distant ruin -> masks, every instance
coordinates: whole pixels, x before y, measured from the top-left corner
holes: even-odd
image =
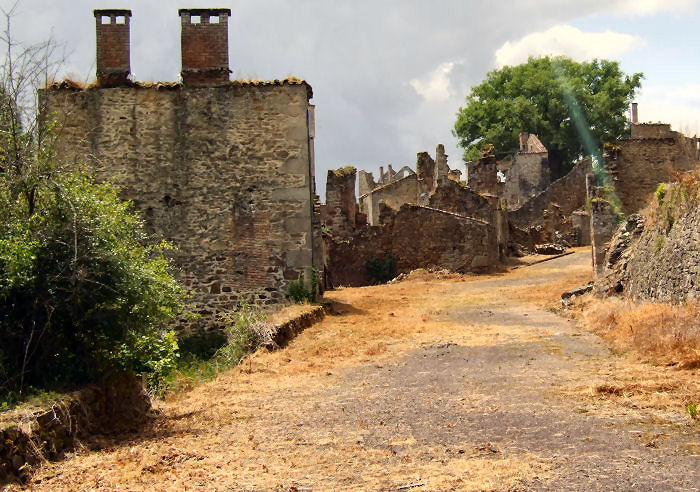
[[[146,222],[148,229],[176,246],[173,255],[179,279],[192,292],[195,311],[201,317],[194,324],[208,329],[218,326],[217,316],[244,301],[266,304],[283,302],[290,282],[302,275],[311,280],[313,268],[322,272],[320,233],[314,178],[314,111],[311,87],[304,81],[293,79],[269,81],[229,81],[227,25],[230,9],[180,9],[182,60],[182,82],[144,84],[130,80],[129,32],[131,12],[127,10],[95,10],[97,41],[97,84],[84,89],[65,81],[40,91],[40,101],[47,114],[54,113],[62,125],[57,149],[61,158],[77,166],[90,164],[99,178],[118,184],[123,198],[131,200]]]
[[[322,220],[326,227],[326,271],[329,285],[365,285],[374,281],[365,265],[391,257],[397,274],[417,268],[442,268],[458,272],[485,272],[498,268],[509,254],[522,254],[535,249],[538,244],[556,242],[568,245],[584,245],[590,242],[589,214],[585,211],[585,175],[591,171],[590,160],[580,163],[564,178],[550,184],[547,150],[535,135],[521,132],[519,150],[507,161],[497,161],[494,155],[485,154],[479,161],[466,163],[466,181],[462,181],[460,171],[449,167],[443,144],[437,146],[434,159],[426,152],[417,153],[415,171],[405,165],[396,173],[391,166],[381,167],[377,181],[372,173],[350,167],[328,171],[326,205],[322,207]],[[355,198],[356,178],[360,197]]]

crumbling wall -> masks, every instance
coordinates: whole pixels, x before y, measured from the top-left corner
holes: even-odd
[[[503,183],[498,180],[498,162],[494,156],[486,156],[477,161],[467,163],[467,185],[475,192],[481,194],[485,194],[497,196],[501,196],[503,189]]]
[[[673,138],[675,132],[672,131],[670,124],[664,123],[632,123],[630,130],[630,137],[633,139],[654,139]]]
[[[686,137],[674,132],[670,132],[676,136],[657,138],[641,138],[622,140],[613,145],[608,145],[605,163],[606,168],[612,179],[612,183],[622,205],[623,212],[627,214],[635,213],[645,205],[660,183],[672,180],[674,172],[684,172],[695,168],[698,164],[696,153],[697,147],[697,139]],[[657,128],[664,125],[636,125],[637,128],[649,129],[641,134],[666,135],[666,130]]]
[[[523,204],[516,210],[508,211],[509,221],[518,228],[525,228],[543,223],[546,209],[552,212],[552,204],[556,205],[558,209],[557,213],[563,216],[568,216],[586,204],[586,175],[592,172],[592,168],[590,158],[576,164],[574,168],[565,176],[555,181],[545,190]]]
[[[435,180],[434,180],[436,187],[437,187],[445,183],[448,177],[450,170],[447,163],[447,156],[445,152],[444,144],[438,144],[436,148],[436,154],[434,171],[435,173]]]
[[[451,179],[447,179],[442,185],[438,187],[432,195],[430,195],[427,206],[431,208],[449,212],[466,217],[470,217],[475,218],[489,222],[493,221],[494,207],[492,201],[487,197],[480,195],[464,185]]]
[[[74,90],[51,87],[39,94],[48,111],[56,113],[62,125],[56,147],[61,158],[72,164],[88,163],[95,167],[97,178],[120,185],[122,197],[132,201],[151,231],[171,241],[177,249],[172,253],[180,281],[192,292],[195,309],[202,317],[199,323],[206,327],[216,326],[217,313],[233,308],[243,298],[266,304],[285,300],[288,283],[305,271],[309,279],[312,266],[321,267],[313,247],[313,193],[312,138],[307,124],[311,89],[306,83],[294,80],[270,83],[235,83],[198,89],[150,87]]]
[[[605,258],[609,251],[611,240],[618,226],[618,215],[612,201],[613,197],[609,188],[598,186],[594,174],[588,174],[586,180],[587,198],[590,208],[592,259],[594,272],[598,275],[602,275],[605,268]]]
[[[649,199],[651,203],[638,214],[632,214],[620,225],[610,243],[610,247],[605,258],[605,272],[598,277],[597,286],[598,291],[619,292],[633,299],[675,303],[698,299],[700,295],[700,196],[698,190],[699,174],[696,172],[683,178],[680,183],[665,184],[662,193]]]
[[[0,415],[0,486],[9,482],[28,479],[33,468],[45,460],[56,461],[64,458],[67,452],[72,451],[80,442],[97,434],[105,434],[135,430],[145,419],[151,407],[150,400],[143,390],[141,383],[132,376],[123,375],[103,385],[94,385],[64,396],[59,400],[34,410],[16,410]]]
[[[362,170],[358,170],[358,193],[360,197],[361,197],[367,194],[377,187],[378,185],[375,181],[372,173]]]
[[[417,174],[412,174],[396,180],[376,189],[369,194],[360,198],[360,209],[362,213],[366,214],[369,225],[380,225],[380,204],[383,203],[397,211],[403,204],[410,203],[417,203],[419,194],[419,184]]]
[[[418,180],[420,184],[420,194],[428,194],[435,190],[436,184],[436,173],[435,162],[427,152],[419,152],[417,156],[416,172]]]
[[[525,153],[521,152],[515,155],[513,162],[509,168],[505,173],[505,182],[503,185],[503,195],[509,209],[516,209],[529,200],[545,190],[550,183],[550,178],[547,153]]]
[[[357,208],[355,190],[356,178],[356,169],[353,167],[347,167],[336,170],[329,170],[327,174],[326,189],[326,225],[335,236],[348,236],[353,232],[356,226],[356,222]]]
[[[383,259],[388,254],[392,256],[396,265],[396,274],[405,273],[417,268],[444,268],[461,273],[470,272],[486,272],[499,262],[496,229],[486,222],[435,209],[406,204],[381,227],[368,227],[349,241],[330,241],[329,246],[329,263],[326,269],[334,286],[359,286],[373,283],[365,265],[370,258]]]

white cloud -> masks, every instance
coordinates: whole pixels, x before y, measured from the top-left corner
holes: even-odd
[[[688,10],[698,4],[698,0],[622,0],[611,5],[613,12],[618,14],[635,15],[651,15],[665,11],[675,12]]]
[[[564,55],[580,61],[596,58],[614,58],[645,44],[645,40],[638,36],[608,31],[601,33],[584,32],[572,26],[566,25],[557,25],[545,31],[530,34],[517,41],[504,43],[496,52],[496,60],[498,67],[526,62],[529,56],[552,55]]]
[[[440,103],[448,100],[453,93],[450,83],[450,74],[455,66],[455,62],[446,62],[441,64],[425,78],[421,79],[412,79],[409,83],[413,89],[427,101]]]
[[[688,84],[690,85],[676,86],[660,85],[644,87],[637,99],[639,106],[639,122],[659,122],[670,123],[673,129],[681,132],[689,136],[700,135],[700,84]]]

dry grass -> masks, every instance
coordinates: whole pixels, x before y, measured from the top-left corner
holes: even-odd
[[[680,305],[646,302],[636,302],[615,298],[601,300],[588,296],[577,301],[575,311],[582,324],[588,329],[600,335],[620,351],[631,351],[656,364],[667,364],[689,369],[700,367],[700,311],[697,303],[688,303]]]
[[[534,310],[533,304],[552,304],[562,291],[586,282],[590,276],[590,267],[583,263],[559,272],[545,264],[510,272],[506,283],[503,275],[415,280],[382,286],[335,290],[327,294],[337,311],[293,340],[284,350],[273,352],[260,350],[241,366],[183,395],[156,403],[161,415],[145,433],[61,463],[48,465],[38,472],[31,488],[53,490],[87,489],[180,490],[190,487],[211,490],[392,490],[419,484],[410,490],[517,490],[556,474],[551,457],[516,451],[506,443],[459,442],[450,450],[399,426],[378,444],[366,439],[379,424],[345,416],[345,400],[331,397],[349,376],[341,369],[394,363],[396,357],[425,345],[448,342],[472,346],[501,344],[504,340],[527,343],[552,335],[551,329],[481,323],[468,326],[451,320],[449,313],[462,308],[482,310],[511,298],[518,305]],[[641,404],[651,391],[674,400],[679,389],[686,393],[698,389],[686,370],[684,386],[667,389],[662,383],[674,381],[671,368],[654,369],[665,374],[663,378],[640,380],[646,370],[643,364],[615,361],[615,367],[599,368],[599,362],[571,365],[571,401],[582,402],[593,412],[600,412],[601,405],[609,405],[612,416],[619,413],[620,400]],[[474,387],[464,388],[465,405],[479,406],[488,401]],[[309,415],[322,415],[332,421],[309,426]],[[546,277],[546,282],[532,286],[533,277]],[[363,380],[358,385],[361,400]],[[591,392],[591,383],[601,387]],[[586,395],[578,392],[586,384]]]

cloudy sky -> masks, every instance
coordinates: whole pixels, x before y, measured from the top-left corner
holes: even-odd
[[[137,80],[177,80],[180,67],[178,7],[229,7],[232,11],[229,34],[230,64],[236,78],[276,79],[292,75],[306,79],[314,89],[313,103],[317,106],[317,187],[323,197],[327,169],[348,165],[376,172],[380,165],[414,166],[417,151],[433,151],[438,143],[445,143],[451,167],[461,169],[461,153],[451,132],[456,113],[470,87],[479,83],[488,71],[503,65],[524,62],[529,55],[563,54],[579,60],[601,57],[619,60],[625,72],[644,72],[643,90],[638,98],[641,121],[665,121],[688,134],[700,133],[700,0],[215,0],[97,0],[20,0],[12,26],[18,40],[29,43],[51,36],[65,46],[67,57],[62,74],[87,81],[94,76],[94,8],[130,8],[133,12],[131,32],[131,66]],[[0,0],[2,8],[10,8],[16,0]]]

